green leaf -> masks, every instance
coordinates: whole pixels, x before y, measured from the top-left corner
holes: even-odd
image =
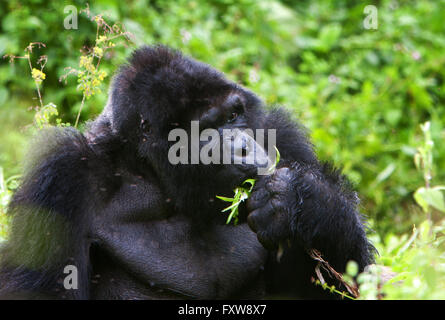
[[[276,153],[276,157],[274,165],[269,168],[268,172],[272,174],[275,171],[278,164],[280,160],[280,154],[277,148],[275,147],[277,146],[274,146]]]
[[[354,277],[357,275],[359,270],[358,265],[356,262],[351,260],[347,263],[346,272],[349,276]]]
[[[430,205],[442,212],[445,212],[445,203],[441,189],[435,188],[437,187],[433,187],[428,190]]]
[[[413,196],[415,200],[425,213],[428,212],[428,207],[429,209],[428,203],[425,198],[425,193],[426,189],[424,187],[420,187],[422,188],[417,189]]]
[[[218,196],[215,197],[226,202],[233,202],[234,198],[230,198],[216,195]]]
[[[377,184],[385,180],[393,173],[396,168],[396,166],[394,163],[390,163],[384,170],[380,172],[376,178],[375,182]]]
[[[430,205],[440,211],[445,212],[445,203],[442,192],[443,186],[428,188],[422,187],[418,189],[414,194],[414,198],[416,201],[422,208],[427,213]]]
[[[234,202],[233,204],[228,207],[227,207],[220,212],[225,212],[232,209],[237,208],[239,204],[239,202]]]

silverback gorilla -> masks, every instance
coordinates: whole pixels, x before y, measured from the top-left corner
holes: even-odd
[[[349,260],[357,261],[360,271],[373,261],[374,248],[366,238],[364,222],[357,209],[358,198],[342,175],[330,165],[318,160],[302,126],[292,120],[289,114],[279,107],[267,108],[255,94],[226,79],[224,75],[205,64],[198,62],[164,46],[147,46],[136,50],[126,65],[122,66],[112,82],[108,104],[97,119],[87,124],[84,134],[73,128],[55,128],[43,130],[32,144],[21,185],[13,197],[8,210],[12,218],[10,237],[0,250],[0,297],[4,299],[159,299],[164,298],[233,299],[280,297],[307,298],[330,298],[334,297],[311,282],[316,264],[307,253],[309,249],[316,248],[335,270],[343,273]],[[167,138],[173,128],[182,128],[188,132],[192,121],[199,121],[201,129],[276,129],[276,145],[282,157],[274,173],[257,176],[256,164],[171,164],[167,156],[173,142]],[[218,195],[232,196],[234,189],[247,178],[256,178],[257,182],[248,201],[241,204],[238,225],[224,223],[227,216],[220,212],[227,204],[214,197]],[[244,143],[234,145],[234,153],[244,157],[250,152]],[[324,274],[325,279],[338,286],[335,280]]]

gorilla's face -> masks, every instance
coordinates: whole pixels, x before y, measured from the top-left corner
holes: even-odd
[[[152,50],[150,56],[140,50],[133,58],[129,67],[123,69],[115,81],[116,85],[113,94],[113,124],[118,131],[120,136],[125,138],[142,161],[148,162],[148,166],[156,171],[169,173],[167,185],[171,185],[173,181],[191,181],[196,177],[200,178],[195,183],[205,186],[205,196],[212,197],[217,194],[229,192],[247,178],[256,176],[259,168],[267,168],[272,162],[264,148],[267,138],[261,137],[259,144],[256,140],[256,129],[262,127],[263,123],[258,123],[258,119],[263,119],[261,102],[254,94],[226,79],[224,75],[207,65],[183,56],[175,52],[162,52],[164,58],[160,61],[152,56],[157,53]]]

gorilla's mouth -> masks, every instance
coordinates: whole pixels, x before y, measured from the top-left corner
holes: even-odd
[[[237,170],[238,173],[236,178],[233,179],[234,187],[235,187],[243,183],[246,179],[255,178],[256,178],[258,174],[257,169],[258,171],[258,167],[254,165],[238,165],[234,164],[233,167],[234,170]]]

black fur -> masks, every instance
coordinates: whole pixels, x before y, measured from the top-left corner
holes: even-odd
[[[119,71],[112,84],[109,101],[101,115],[88,126],[84,135],[73,129],[53,129],[43,132],[40,139],[34,142],[22,184],[14,196],[8,210],[13,218],[10,238],[0,252],[0,297],[5,298],[129,299],[164,298],[261,298],[273,294],[304,298],[329,297],[309,283],[314,274],[314,263],[306,253],[306,249],[317,248],[335,269],[342,272],[350,259],[358,262],[361,270],[372,261],[373,248],[366,238],[363,220],[357,211],[358,199],[344,176],[330,166],[319,162],[303,128],[281,108],[266,109],[256,95],[225,78],[223,74],[202,63],[193,60],[163,46],[140,48]],[[269,176],[257,176],[252,167],[241,165],[173,165],[166,159],[171,142],[167,141],[168,131],[177,127],[189,130],[190,120],[201,119],[211,111],[220,114],[211,124],[216,128],[277,129],[277,145],[282,157],[277,171]],[[251,176],[258,179],[251,197],[240,209],[240,223],[236,226],[225,224],[225,215],[220,212],[226,204],[216,199],[215,195],[232,195],[232,189]],[[65,265],[75,265],[79,272],[79,289],[67,291],[63,285]],[[232,101],[241,104],[244,111],[233,121],[227,121],[221,108]],[[288,243],[280,262],[275,259],[279,243]]]

